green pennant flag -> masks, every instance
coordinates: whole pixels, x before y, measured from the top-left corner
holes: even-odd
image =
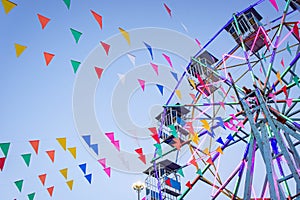
[[[201,176],[203,176],[203,174],[201,170],[202,169],[198,169],[196,173],[200,175]]]
[[[300,87],[299,82],[299,77],[298,76],[294,76],[293,79],[293,80],[296,84],[299,88]]]
[[[68,9],[70,9],[70,0],[63,0]]]
[[[171,128],[171,134],[176,138],[178,138],[178,135],[175,127],[172,123],[171,125],[169,125],[170,130]]]
[[[32,193],[27,195],[29,200],[33,200],[35,196],[35,193]]]
[[[71,60],[71,63],[75,74],[77,71],[77,70],[79,67],[81,63],[77,61]]]
[[[22,190],[23,184],[23,180],[19,180],[14,182],[20,193]]]
[[[31,153],[27,154],[24,154],[20,155],[24,158],[23,159],[25,162],[28,168],[30,164],[31,154]]]
[[[184,174],[182,168],[178,169],[177,173],[181,175],[183,178],[184,176]]]
[[[79,40],[82,34],[82,33],[74,29],[70,28],[72,34],[76,42],[77,44]]]
[[[266,62],[266,58],[264,54],[265,53],[262,53],[262,57],[264,60],[264,62]]]
[[[162,158],[162,151],[161,144],[158,143],[154,144],[154,145],[157,150],[158,151],[156,151],[160,158],[161,156]]]
[[[0,143],[0,147],[2,151],[5,156],[6,157],[7,157],[9,148],[10,147],[10,143]]]
[[[287,44],[286,48],[290,55],[292,55],[292,54],[288,41]]]

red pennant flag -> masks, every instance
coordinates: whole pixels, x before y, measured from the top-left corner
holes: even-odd
[[[102,28],[102,16],[98,14],[92,10],[90,10],[93,15],[95,19],[98,23],[100,27],[101,30]]]
[[[46,174],[42,174],[38,176],[43,186],[45,185],[46,176],[48,176]]]
[[[282,89],[282,90],[284,93],[287,99],[288,97],[287,89],[286,84]]]
[[[213,165],[213,162],[211,157],[210,157],[205,161],[211,165]]]
[[[108,55],[110,47],[110,45],[101,41],[102,42],[100,42],[106,53],[106,55]]]
[[[164,6],[170,16],[171,17],[172,17],[171,10],[164,2]]]
[[[40,140],[31,140],[33,141],[29,141],[36,154],[38,154],[39,144]]]
[[[295,24],[293,28],[293,32],[298,39],[300,39],[299,34],[298,23],[295,23]]]
[[[53,163],[54,163],[55,157],[55,150],[48,150],[50,151],[46,151],[46,152]]]
[[[190,161],[188,162],[193,165],[197,168],[198,168],[198,166],[197,162],[195,158],[194,158]]]
[[[169,177],[168,179],[166,179],[165,183],[169,186],[171,186],[171,181]]]
[[[139,158],[145,165],[146,163],[146,156],[144,155],[140,155]]]
[[[283,58],[282,57],[281,63],[282,67],[285,67]]]
[[[135,149],[135,152],[140,155],[144,154],[143,153],[143,152],[142,148],[137,148],[139,149]]]
[[[7,157],[3,157],[1,158],[0,159],[0,171],[2,171],[3,170],[6,158]]]
[[[52,187],[47,188],[47,190],[50,196],[52,197],[54,188],[54,186],[50,186]]]
[[[44,52],[44,56],[46,64],[47,67],[55,55],[47,52]]]
[[[186,186],[190,189],[192,189],[192,186],[189,180],[186,184]]]
[[[103,68],[100,68],[95,66],[96,67],[94,67],[98,78],[99,80],[101,76],[103,71]]]
[[[37,14],[39,20],[42,27],[42,29],[44,29],[50,20],[50,19],[46,17],[39,14]]]

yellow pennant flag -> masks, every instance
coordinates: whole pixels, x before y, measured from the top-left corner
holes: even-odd
[[[16,53],[16,57],[19,57],[24,51],[27,47],[28,46],[24,46],[16,43],[14,44]]]
[[[2,0],[2,4],[4,8],[5,13],[8,14],[13,8],[17,6],[17,4],[7,0]]]
[[[64,169],[59,170],[62,175],[63,175],[66,180],[68,176],[68,168],[64,168]]]
[[[71,147],[67,149],[69,150],[69,151],[74,158],[75,160],[76,158],[76,147]]]
[[[75,181],[72,180],[67,181],[66,183],[68,186],[71,191],[73,187],[73,182]]]
[[[128,32],[123,29],[119,27],[119,30],[123,36],[126,40],[128,44],[129,46],[130,44],[130,36]]]
[[[216,149],[216,153],[217,151],[218,153],[223,154],[223,151],[221,147],[220,146]]]
[[[66,137],[62,138],[56,138],[56,139],[63,149],[66,151]]]
[[[194,80],[190,79],[188,79],[193,88],[196,89],[196,85]]]
[[[203,128],[210,132],[211,132],[210,126],[208,122],[204,119],[205,120],[200,120],[203,124]]]
[[[276,74],[276,76],[281,85],[283,84],[280,74],[279,70]]]
[[[192,141],[196,144],[198,145],[199,143],[199,138],[197,133],[194,133],[192,136]]]
[[[177,89],[175,92],[176,92],[176,94],[181,101],[182,96],[181,95],[181,91]]]
[[[208,148],[207,148],[203,150],[203,153],[209,156],[210,156],[210,152]]]

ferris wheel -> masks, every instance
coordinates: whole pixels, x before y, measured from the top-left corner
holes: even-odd
[[[191,60],[168,101],[163,107],[163,112],[156,117],[158,124],[157,131],[160,139],[157,144],[171,146],[171,150],[163,152],[157,147],[152,161],[153,165],[143,172],[147,175],[146,181],[146,198],[153,200],[159,199],[176,200],[188,199],[188,193],[194,189],[197,184],[209,186],[211,193],[211,199],[276,199],[300,199],[300,159],[299,155],[300,133],[300,99],[299,70],[297,62],[300,56],[299,35],[299,1],[291,1],[287,0],[284,8],[280,9],[280,16],[265,24],[263,22],[263,13],[259,13],[259,7],[268,2],[259,1],[240,12],[234,13],[232,17],[203,47]],[[183,102],[173,103],[173,95],[180,84],[189,84],[192,90],[190,102]],[[184,183],[180,181],[184,170],[193,172],[190,181]],[[228,40],[232,40],[233,47],[223,47],[221,34],[227,34]],[[176,153],[176,160],[166,160],[165,156]],[[187,149],[185,155],[179,156],[183,149]]]

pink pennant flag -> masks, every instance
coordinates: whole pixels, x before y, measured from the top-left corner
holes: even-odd
[[[243,125],[242,121],[239,121],[237,125],[241,127],[242,128],[244,128],[244,123]]]
[[[108,54],[110,49],[110,45],[101,41],[102,42],[100,42],[106,53],[107,56]]]
[[[172,17],[171,10],[164,2],[164,6],[166,10],[170,16],[171,17]]]
[[[170,57],[163,53],[162,54],[167,61],[171,67],[172,69],[173,67]]]
[[[109,138],[109,139],[111,142],[115,141],[114,138],[114,132],[108,132],[104,134]]]
[[[138,81],[143,91],[144,91],[145,87],[145,81],[141,79],[138,79]]]
[[[277,11],[279,11],[278,6],[276,2],[276,0],[269,0],[270,2]]]
[[[117,141],[112,141],[112,143],[116,148],[119,152],[120,150],[120,144],[119,140],[115,140]]]
[[[289,108],[291,106],[293,99],[286,99],[286,102]]]
[[[108,176],[109,178],[111,175],[111,168],[109,167],[105,168],[104,169],[105,172]]]
[[[101,158],[103,159],[99,159],[98,162],[103,166],[101,167],[106,168],[106,158]]]
[[[236,98],[232,95],[233,96],[229,96],[234,100],[232,101],[236,102]]]
[[[150,63],[152,67],[156,73],[158,75],[159,75],[158,70],[158,65],[153,63]]]
[[[225,106],[224,102],[219,102],[222,108],[225,110]]]
[[[100,68],[95,66],[94,68],[96,72],[98,79],[100,79],[103,71],[103,68]]]
[[[196,37],[195,40],[198,46],[201,48],[201,43],[200,42]]]
[[[262,68],[261,66],[260,69],[260,73],[263,73]]]
[[[221,85],[220,88],[224,95],[226,95],[226,93],[223,87]]]
[[[195,103],[196,101],[196,99],[195,94],[190,93],[190,95],[192,98]]]
[[[283,58],[282,57],[281,62],[282,67],[285,67]]]
[[[230,116],[231,116],[233,120],[237,120],[236,116],[234,114],[230,114]]]

